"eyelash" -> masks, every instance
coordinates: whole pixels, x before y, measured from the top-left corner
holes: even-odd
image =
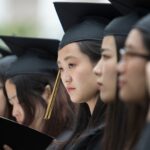
[[[71,63],[69,64],[68,65],[69,69],[70,69],[76,66],[75,64]]]
[[[70,63],[68,63],[68,68],[71,69],[76,66],[76,64]],[[64,70],[63,67],[58,67],[58,69],[62,72]]]
[[[105,54],[101,54],[101,57],[105,59],[109,59],[107,58],[111,57]]]

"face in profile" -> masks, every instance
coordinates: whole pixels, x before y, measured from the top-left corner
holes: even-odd
[[[117,52],[116,47],[115,40],[113,36],[105,36],[102,42],[101,53],[101,58],[97,64],[94,69],[94,73],[96,74],[97,78],[97,83],[99,87],[101,100],[106,103],[108,103],[115,100],[116,96],[117,78],[117,69],[116,71],[117,65]]]
[[[127,39],[126,42],[123,57],[122,55],[122,59],[118,66],[118,71],[120,75],[119,78],[119,82],[120,92],[119,94],[122,100],[126,102],[141,102],[141,100],[145,99],[147,94],[146,84],[145,70],[145,66],[147,62],[146,58],[144,57],[148,55],[148,49],[147,51],[144,45],[141,33],[137,29],[133,29],[129,34]]]
[[[146,66],[146,81],[148,89],[148,93],[150,96],[150,62],[148,62]]]
[[[6,98],[3,91],[3,86],[4,85],[0,84],[0,104],[1,102],[0,109],[0,116],[7,117],[7,110],[8,108]]]
[[[98,91],[96,80],[96,78],[92,71],[95,64],[92,63],[90,59],[86,54],[82,53],[77,44],[76,43],[72,43],[67,45],[58,51],[58,66],[61,72],[61,78],[64,85],[67,90],[68,94],[69,94],[72,101],[76,103],[86,102],[91,100],[91,99],[95,98],[95,94],[96,96]]]
[[[21,124],[23,123],[24,119],[25,116],[24,111],[20,103],[19,102],[19,101],[17,97],[16,88],[14,84],[9,80],[7,80],[5,84],[6,90],[8,96],[9,102],[12,106],[12,116],[15,117],[16,121]]]

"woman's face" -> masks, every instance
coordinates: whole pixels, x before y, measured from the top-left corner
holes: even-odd
[[[6,116],[7,110],[7,104],[5,96],[3,91],[3,87],[1,86],[3,86],[0,82],[0,104],[1,102],[0,109],[0,116],[8,117]]]
[[[120,93],[119,94],[122,100],[128,102],[141,102],[141,100],[145,99],[147,94],[146,84],[145,67],[147,60],[140,56],[143,55],[148,55],[148,51],[144,46],[142,39],[141,33],[138,30],[134,29],[129,33],[125,46],[125,51],[123,56],[122,57],[122,61],[119,63],[118,68],[118,72],[120,73],[119,80]]]
[[[99,87],[100,92],[100,96],[103,102],[107,103],[112,101],[115,100],[116,96],[117,78],[117,69],[116,71],[117,63],[117,54],[115,40],[113,36],[105,36],[102,42],[101,53],[101,58],[97,64],[94,69],[94,73],[96,74],[97,78],[97,83]]]
[[[12,116],[16,118],[16,121],[21,124],[23,123],[25,116],[24,111],[20,103],[19,102],[19,101],[17,97],[16,88],[14,84],[9,80],[7,80],[5,84],[6,90],[8,96],[9,102],[12,106]]]
[[[61,71],[61,78],[63,83],[69,94],[72,101],[76,103],[86,102],[91,100],[97,95],[98,89],[96,81],[96,77],[92,72],[94,65],[86,54],[82,53],[76,43],[72,43],[67,45],[58,51],[58,65]]]

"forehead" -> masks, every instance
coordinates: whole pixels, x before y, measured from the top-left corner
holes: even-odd
[[[12,93],[15,92],[16,92],[16,88],[15,84],[12,83],[11,80],[8,79],[5,83],[6,87],[6,89],[7,91]]]
[[[105,36],[103,39],[102,44],[102,49],[115,52],[116,50],[116,44],[114,36],[110,35],[109,36]]]
[[[142,35],[139,30],[135,29],[132,29],[129,34],[125,43],[126,48],[127,47],[134,48],[134,50],[142,50],[144,46],[143,42]]]
[[[58,61],[62,59],[64,59],[69,56],[71,56],[77,58],[82,57],[84,55],[81,51],[77,43],[72,43],[70,44],[69,44],[65,46],[61,49],[58,51]]]

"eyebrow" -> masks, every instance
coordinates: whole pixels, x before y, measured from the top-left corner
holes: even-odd
[[[63,59],[66,61],[69,59],[74,59],[78,57],[72,56],[68,56]],[[58,66],[60,63],[61,65],[60,61],[57,61]]]
[[[109,49],[105,48],[101,48],[100,51],[101,53],[105,51],[109,51]]]

